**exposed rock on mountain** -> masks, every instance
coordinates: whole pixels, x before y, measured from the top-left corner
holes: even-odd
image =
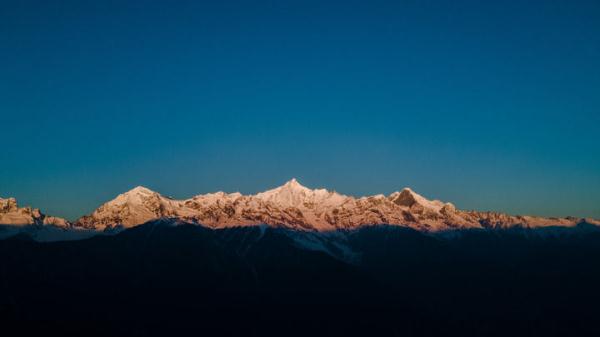
[[[255,195],[231,194],[220,192],[196,196],[186,200],[173,200],[143,187],[137,187],[106,203],[89,215],[81,218],[74,225],[78,227],[101,230],[113,228],[117,226],[132,227],[152,220],[166,217],[179,219],[213,228],[220,228],[266,224],[275,227],[281,227],[298,230],[330,231],[335,230],[350,230],[366,225],[386,224],[404,226],[422,231],[435,232],[456,229],[483,228],[507,228],[517,226],[528,228],[555,226],[574,226],[581,222],[597,224],[594,220],[587,220],[575,218],[546,218],[526,216],[513,216],[500,213],[457,210],[454,205],[436,200],[429,200],[407,188],[388,196],[380,195],[357,198],[322,189],[310,189],[300,184],[295,178],[281,186]]]
[[[26,226],[27,225],[52,225],[62,227],[66,227],[70,224],[64,219],[45,215],[40,210],[29,207],[24,207],[20,208],[15,198],[10,198],[6,199],[0,198],[0,225]]]

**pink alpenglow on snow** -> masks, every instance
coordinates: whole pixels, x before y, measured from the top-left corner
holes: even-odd
[[[162,218],[173,218],[214,228],[263,225],[299,230],[316,231],[351,230],[367,225],[395,225],[408,227],[421,231],[434,232],[458,229],[485,228],[507,228],[515,226],[530,228],[553,226],[573,227],[584,221],[593,224],[600,224],[597,220],[577,218],[548,218],[529,216],[515,216],[494,212],[465,211],[459,210],[452,204],[436,200],[430,200],[407,188],[387,196],[379,195],[356,198],[324,189],[310,189],[300,184],[295,178],[281,186],[255,195],[220,192],[198,195],[186,200],[175,200],[143,187],[137,187],[102,205],[92,213],[77,220],[72,226],[100,230],[118,226],[131,227]]]

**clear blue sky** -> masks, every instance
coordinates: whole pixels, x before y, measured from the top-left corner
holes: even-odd
[[[285,1],[209,2],[195,1],[26,1],[4,2],[0,8],[0,128],[3,146],[0,152],[0,196],[11,196],[54,215],[75,218],[138,184],[178,198],[219,190],[252,193],[274,187],[295,176],[308,187],[327,187],[349,195],[389,193],[407,186],[428,197],[454,202],[459,208],[503,211],[520,214],[600,216],[600,1]]]

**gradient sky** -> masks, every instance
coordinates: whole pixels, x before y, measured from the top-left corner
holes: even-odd
[[[459,208],[503,211],[518,214],[600,216],[600,2],[596,1],[543,1],[301,1],[194,2],[178,1],[27,1],[3,2],[0,7],[0,128],[3,146],[0,155],[0,194],[40,208],[47,213],[74,219],[138,184],[177,198],[215,191],[253,193],[277,186],[295,176],[308,187],[326,187],[350,195],[390,193],[408,185],[424,196],[454,202]]]

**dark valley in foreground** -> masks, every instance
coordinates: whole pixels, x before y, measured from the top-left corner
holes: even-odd
[[[452,237],[431,236],[414,230],[395,226],[373,226],[350,232],[314,236],[289,230],[264,227],[212,229],[160,219],[110,236],[96,236],[86,240],[40,243],[23,234],[0,241],[0,253],[3,258],[0,267],[0,315],[4,331],[16,331],[21,335],[59,333],[63,335],[132,336],[197,335],[233,335],[256,336],[272,335],[325,336],[368,335],[393,336],[591,336],[600,333],[597,323],[599,292],[600,233],[593,226],[544,233],[529,229],[515,229],[491,231],[468,230],[458,232]],[[306,249],[310,241],[327,249]]]

